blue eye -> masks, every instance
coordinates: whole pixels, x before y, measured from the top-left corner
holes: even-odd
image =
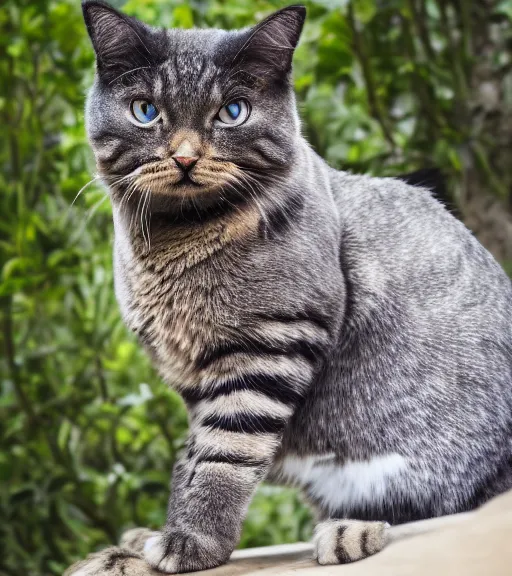
[[[151,102],[144,100],[134,100],[131,105],[131,111],[133,116],[139,123],[144,124],[148,124],[154,121],[159,117],[159,113],[156,107]]]
[[[241,110],[240,105],[239,103],[231,103],[226,106],[226,110],[233,120],[237,119],[239,115]]]
[[[242,124],[248,117],[250,113],[250,109],[246,100],[239,100],[230,103],[222,107],[217,116],[217,122],[224,127],[233,127]]]

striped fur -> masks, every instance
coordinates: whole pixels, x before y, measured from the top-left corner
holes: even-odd
[[[380,551],[386,544],[389,538],[389,525],[381,522],[365,522],[354,520],[331,520],[317,524],[315,531],[314,541],[315,547],[315,557],[320,565],[339,564],[344,564],[363,559]]]
[[[331,326],[325,322],[319,322],[302,311],[287,317],[277,314],[260,315],[249,308],[244,315],[229,306],[230,318],[224,314],[226,309],[217,299],[223,298],[222,291],[209,293],[207,306],[191,292],[194,275],[201,272],[198,267],[191,270],[187,282],[175,282],[167,294],[155,294],[149,287],[161,281],[147,266],[124,260],[123,271],[130,270],[130,298],[122,304],[127,318],[145,317],[143,341],[164,378],[183,395],[190,411],[190,432],[186,452],[174,470],[169,525],[145,552],[152,566],[168,572],[190,570],[214,566],[225,561],[239,538],[241,521],[256,486],[268,473],[278,452],[283,434],[296,408],[302,401],[318,368],[320,359],[326,355],[329,347]],[[209,545],[208,554],[199,554],[198,547],[209,534],[223,535]],[[186,544],[175,532],[185,520],[188,526],[194,527]],[[194,550],[194,557],[177,558],[177,550]],[[153,258],[158,260],[160,246],[156,242],[153,247]],[[122,241],[124,231],[118,225],[116,241]],[[241,244],[246,240],[242,237],[233,237],[232,244]],[[226,249],[217,260],[219,266],[229,253]],[[126,236],[136,255],[138,244]],[[204,500],[212,492],[211,503]],[[215,504],[222,495],[222,505]]]

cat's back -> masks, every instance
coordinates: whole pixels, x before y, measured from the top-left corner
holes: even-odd
[[[333,189],[340,216],[342,264],[351,269],[355,280],[360,282],[369,289],[397,291],[419,305],[429,308],[444,306],[452,310],[474,306],[484,307],[491,306],[495,312],[508,312],[507,323],[512,311],[512,286],[510,280],[492,256],[462,223],[457,219],[426,189],[409,185],[397,179],[352,175],[336,171],[333,177]]]

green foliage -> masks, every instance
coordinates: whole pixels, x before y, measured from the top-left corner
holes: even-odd
[[[93,78],[93,55],[82,23],[78,0],[4,0],[0,6],[0,287],[3,357],[0,361],[0,574],[21,575],[60,574],[73,560],[116,540],[122,531],[137,524],[156,528],[164,521],[170,471],[186,434],[186,415],[181,400],[158,380],[145,356],[122,325],[113,294],[111,258],[111,212],[104,192],[91,177],[95,172],[82,125],[85,93]],[[435,163],[457,179],[467,150],[476,150],[481,170],[490,172],[485,141],[468,117],[468,77],[474,57],[470,27],[458,2],[392,0],[384,3],[373,0],[310,0],[308,25],[297,53],[295,80],[305,131],[312,144],[335,166],[387,175]],[[197,0],[187,3],[175,0],[122,0],[112,3],[149,22],[167,26],[198,26],[243,27],[287,3],[267,0]],[[246,520],[241,546],[252,546],[306,539],[311,531],[311,517],[293,491],[264,486],[257,493]],[[495,17],[499,23],[512,18],[510,0],[498,2]],[[501,195],[507,182],[488,174],[489,185]],[[498,54],[492,66],[510,68],[510,55]],[[458,41],[446,31],[459,27]]]

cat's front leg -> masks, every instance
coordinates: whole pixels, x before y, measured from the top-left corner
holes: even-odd
[[[215,382],[206,381],[187,398],[191,411],[192,421],[187,453],[175,467],[167,524],[159,536],[148,541],[145,550],[145,557],[151,565],[164,572],[177,573],[211,568],[226,562],[239,540],[243,519],[256,486],[267,474],[281,441],[282,434],[298,402],[310,381],[313,367],[301,356],[256,357],[251,359],[245,355],[242,375],[239,367],[233,374],[225,374]]]
[[[175,467],[173,478],[173,492],[169,508],[169,520],[159,535],[147,541],[145,547],[145,557],[152,566],[164,572],[173,573],[187,572],[215,567],[226,562],[239,539],[242,519],[254,489],[263,475],[256,466],[211,461],[199,462],[184,460]]]
[[[348,563],[363,559],[380,551],[387,543],[389,539],[389,524],[375,521],[371,522],[356,520],[328,520],[318,524],[315,529],[314,541],[315,547],[315,556],[319,564],[324,565]]]

